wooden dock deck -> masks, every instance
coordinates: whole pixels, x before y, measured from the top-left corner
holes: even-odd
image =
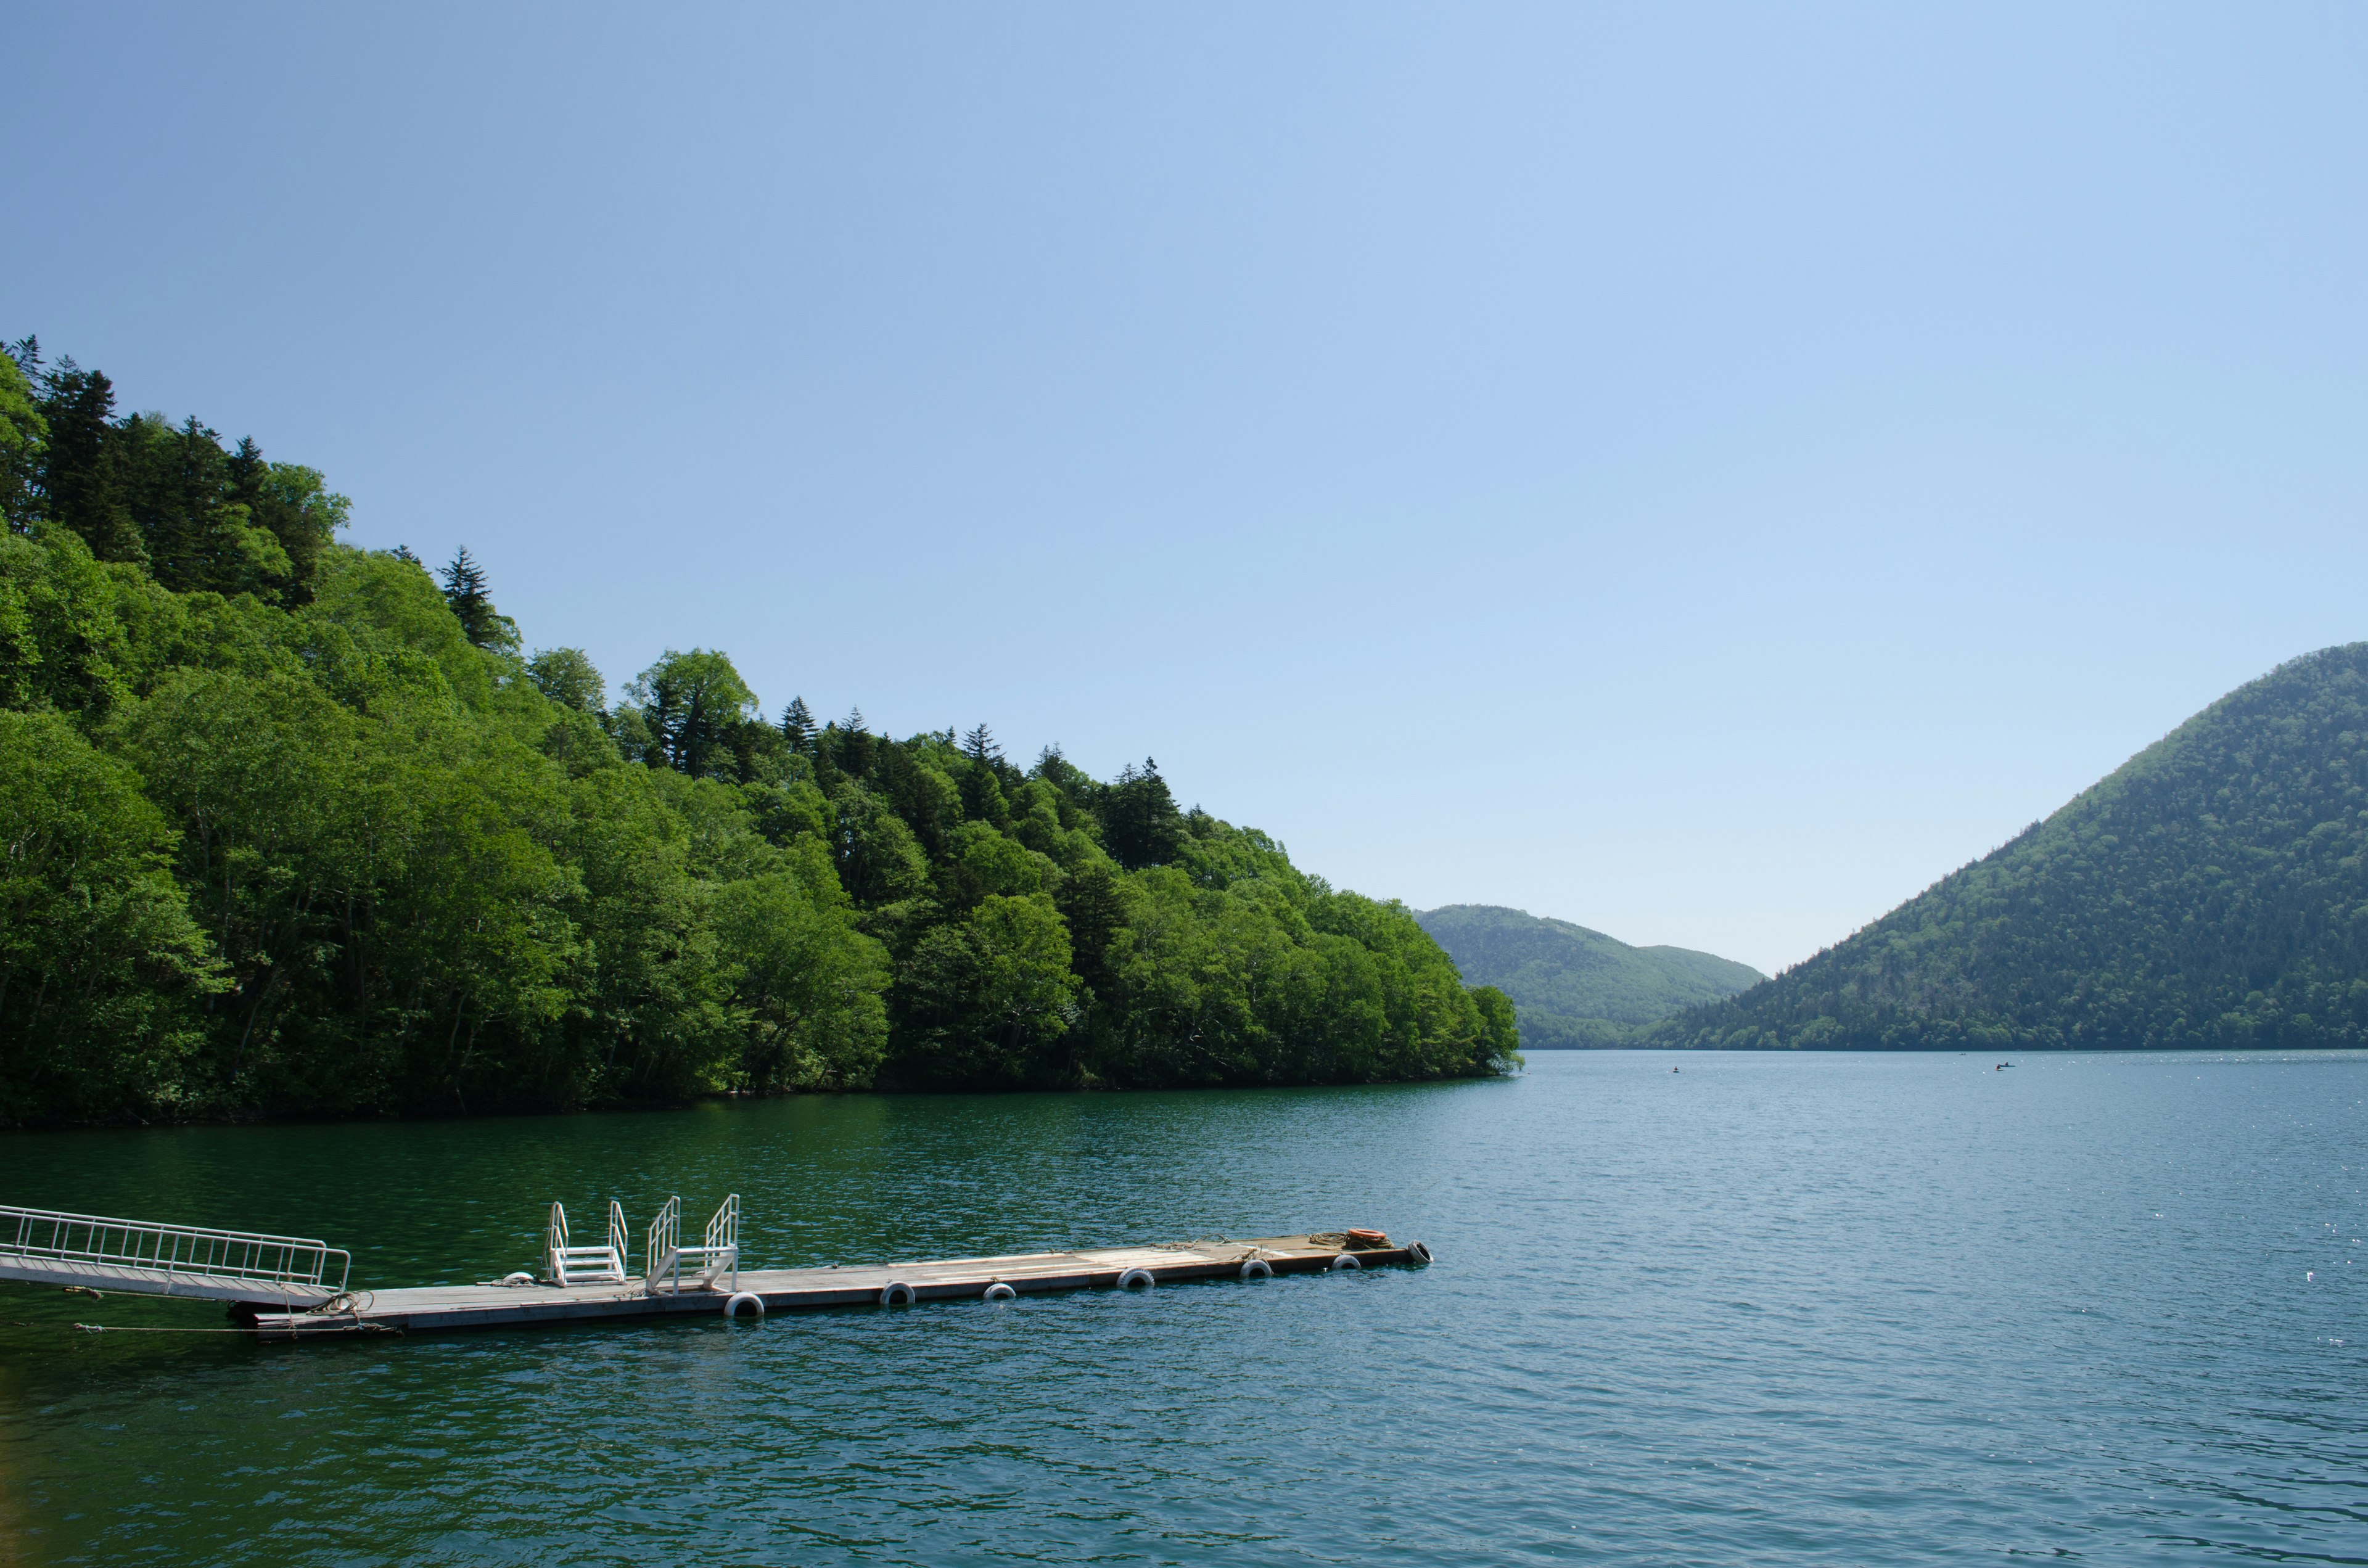
[[[958,1299],[979,1300],[994,1286],[1006,1285],[1017,1295],[1117,1286],[1138,1269],[1154,1283],[1256,1275],[1258,1262],[1273,1274],[1422,1264],[1430,1260],[1421,1243],[1381,1244],[1346,1252],[1338,1235],[1320,1233],[1242,1242],[1210,1242],[876,1265],[739,1271],[735,1287],[650,1291],[643,1279],[572,1286],[483,1284],[359,1291],[312,1312],[260,1312],[253,1320],[259,1337],[275,1340],[396,1332],[418,1333],[723,1312],[734,1301],[746,1313],[753,1295],[767,1312]]]

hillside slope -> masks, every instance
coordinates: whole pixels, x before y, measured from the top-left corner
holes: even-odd
[[[1732,994],[1763,980],[1758,970],[1711,954],[1667,946],[1637,948],[1577,925],[1498,906],[1452,905],[1416,915],[1417,920],[1455,961],[1467,984],[1496,986],[1514,1001],[1524,1049],[1564,1049],[1631,1044],[1636,1029],[1693,1005]]]
[[[1074,1087],[1350,1083],[1486,1076],[1510,1068],[1518,1038],[1509,1000],[1462,985],[1452,961],[1399,905],[1331,888],[1264,834],[1180,805],[1152,760],[1098,779],[1047,745],[1029,766],[1006,756],[988,727],[875,734],[858,711],[821,724],[798,697],[769,716],[723,651],[667,649],[618,695],[580,648],[528,650],[465,549],[435,578],[409,551],[364,551],[337,542],[347,507],[319,474],[188,421],[114,413],[112,383],[26,341],[0,352],[0,1122],[563,1108],[812,1089]]]
[[[1839,944],[1742,996],[1693,1009],[1655,1030],[1656,1042],[1697,1047],[1987,1049],[2368,1046],[2368,643],[2352,643],[2296,659],[2220,699],[2048,818]]]

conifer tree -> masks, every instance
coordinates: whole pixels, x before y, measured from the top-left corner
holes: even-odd
[[[779,724],[785,743],[792,754],[805,754],[812,745],[815,727],[810,710],[801,696],[793,698],[783,712]]]
[[[116,482],[113,384],[101,371],[84,371],[67,356],[43,376],[40,410],[47,427],[39,476],[43,512],[51,520],[74,529],[100,560],[146,562],[146,553]]]
[[[512,650],[517,646],[518,636],[514,622],[497,612],[486,591],[488,584],[485,573],[462,545],[441,574],[445,598],[472,645],[491,650]]]
[[[962,736],[962,750],[974,763],[990,764],[1001,760],[1001,750],[995,741],[989,727],[983,722]]]

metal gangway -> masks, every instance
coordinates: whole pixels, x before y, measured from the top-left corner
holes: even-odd
[[[548,1282],[563,1287],[591,1283],[622,1283],[625,1279],[625,1260],[628,1251],[627,1232],[621,1205],[612,1198],[609,1207],[608,1236],[605,1244],[570,1245],[567,1218],[562,1202],[552,1203],[546,1229],[545,1265]]]
[[[176,1296],[256,1304],[310,1307],[346,1292],[350,1256],[318,1240],[0,1206],[0,1278],[104,1291]]]
[[[678,1196],[668,1197],[646,1233],[644,1289],[655,1294],[663,1280],[668,1281],[671,1293],[680,1294],[684,1264],[691,1265],[695,1287],[712,1290],[718,1276],[728,1277],[730,1289],[737,1290],[738,1235],[741,1199],[736,1193],[728,1195],[708,1223],[701,1245],[688,1248],[679,1244],[681,1201]]]

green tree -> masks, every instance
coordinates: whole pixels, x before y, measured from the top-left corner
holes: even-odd
[[[442,573],[442,587],[447,603],[470,642],[476,647],[505,652],[515,650],[519,641],[514,620],[498,613],[489,596],[487,576],[463,545]]]
[[[543,697],[582,713],[599,715],[605,711],[606,683],[583,649],[561,648],[537,651],[527,665],[529,678]]]
[[[0,528],[13,533],[28,533],[38,514],[37,493],[40,481],[40,463],[48,433],[28,370],[39,369],[38,344],[29,337],[0,353]]]
[[[200,1040],[195,1005],[218,985],[211,956],[168,868],[175,836],[128,767],[98,753],[61,715],[0,711],[0,1123],[113,1113],[124,1108],[171,1109],[182,1062]]]
[[[725,883],[719,894],[715,927],[730,965],[734,1000],[746,1018],[746,1042],[740,1063],[740,1084],[754,1090],[869,1087],[885,1051],[888,1024],[882,996],[890,971],[884,949],[856,930],[823,846],[808,838],[783,859],[783,869]]]
[[[756,724],[757,699],[724,653],[696,648],[686,653],[668,649],[658,663],[643,672],[627,689],[628,699],[639,709],[654,744],[666,766],[692,777],[739,777],[741,732]]]
[[[785,746],[793,755],[803,755],[811,749],[815,733],[815,725],[810,710],[802,697],[794,697],[783,711],[780,725]]]
[[[138,528],[120,492],[115,458],[114,391],[104,373],[81,370],[69,356],[43,373],[38,408],[46,434],[37,468],[40,514],[79,534],[99,560],[146,562],[146,553]]]
[[[899,974],[895,997],[899,1016],[894,1066],[916,1082],[1001,1085],[1023,1083],[1075,1021],[1073,1000],[1076,987],[1066,931],[1050,898],[990,896],[959,924],[938,926],[923,937]]]
[[[1141,770],[1127,766],[1109,790],[1101,810],[1104,846],[1129,870],[1173,861],[1186,841],[1183,818],[1164,778],[1159,774],[1156,761],[1147,757]]]

